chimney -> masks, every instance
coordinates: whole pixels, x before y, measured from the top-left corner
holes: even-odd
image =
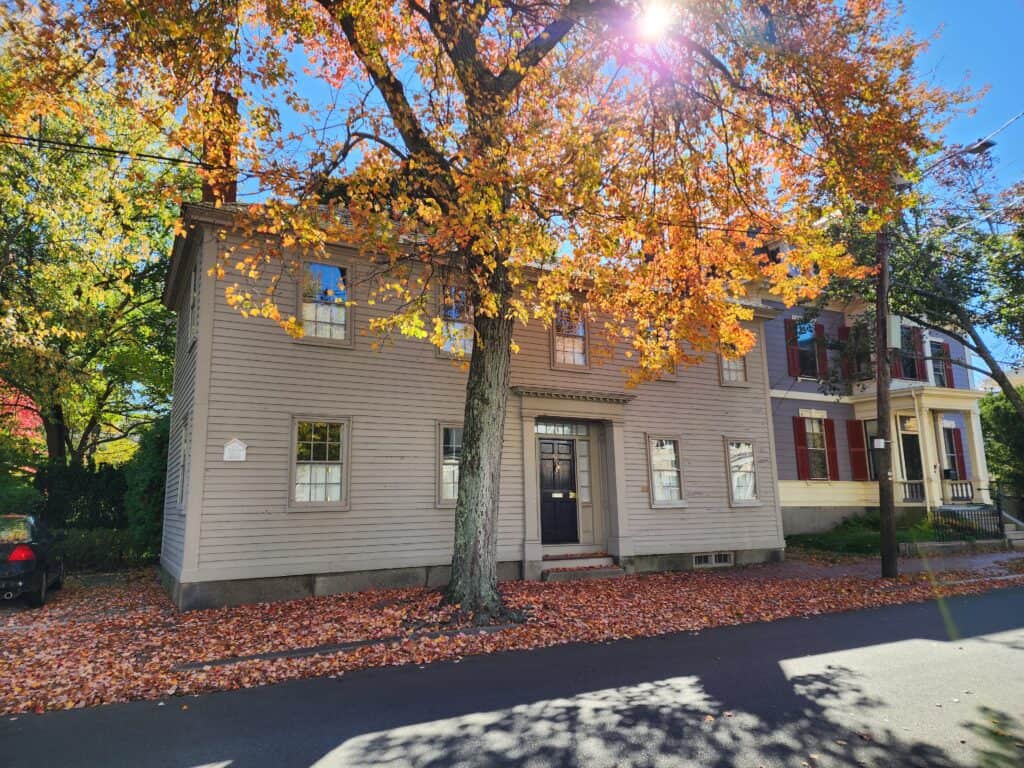
[[[237,169],[235,165],[234,152],[241,126],[238,111],[238,99],[229,92],[216,88],[213,92],[212,112],[216,117],[218,125],[216,129],[206,135],[203,148],[203,162],[210,166],[207,170],[202,182],[202,202],[211,202],[234,203],[237,197]]]

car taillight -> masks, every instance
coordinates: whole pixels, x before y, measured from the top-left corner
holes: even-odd
[[[17,562],[32,561],[36,559],[36,556],[32,548],[27,545],[21,544],[14,547],[8,558],[8,562]]]

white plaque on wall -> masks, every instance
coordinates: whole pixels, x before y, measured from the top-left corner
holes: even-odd
[[[224,444],[223,460],[233,462],[246,460],[247,444],[236,437]]]

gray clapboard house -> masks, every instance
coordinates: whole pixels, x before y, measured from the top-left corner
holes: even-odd
[[[186,235],[176,239],[164,300],[179,319],[161,564],[175,603],[184,608],[289,598],[379,586],[445,583],[451,553],[466,372],[428,342],[402,338],[383,351],[374,351],[365,330],[373,313],[384,311],[361,300],[359,274],[370,267],[353,250],[338,243],[321,262],[302,262],[301,274],[277,291],[282,312],[304,318],[305,337],[294,340],[270,320],[244,318],[226,304],[224,288],[211,273],[220,249],[238,242],[230,214],[205,205],[185,206]],[[782,557],[783,545],[764,343],[739,362],[714,359],[645,385],[627,389],[623,349],[600,363],[592,357],[588,324],[571,320],[548,330],[536,322],[518,330],[503,456],[498,546],[501,577],[536,579],[569,567],[600,565],[628,572],[750,563]],[[342,281],[356,306],[338,307],[322,288]],[[762,338],[772,310],[758,309],[749,326]],[[458,330],[458,311],[448,321]]]

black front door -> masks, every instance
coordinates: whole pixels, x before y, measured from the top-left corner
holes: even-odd
[[[579,540],[577,522],[575,447],[573,440],[541,439],[540,444],[541,539],[543,544],[577,543]]]

